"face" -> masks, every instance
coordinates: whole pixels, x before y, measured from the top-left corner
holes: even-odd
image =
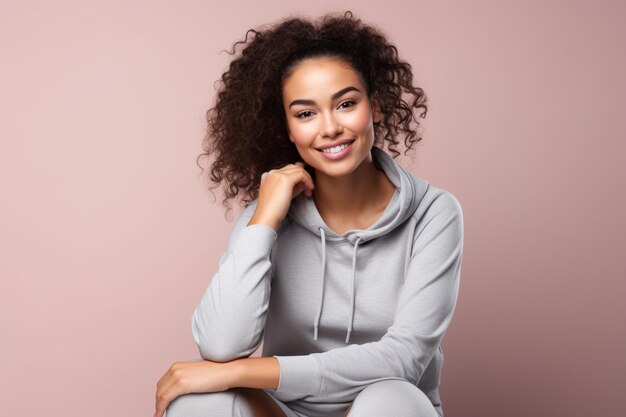
[[[286,79],[283,88],[283,102],[290,139],[295,145],[302,159],[316,170],[316,175],[323,174],[337,177],[353,173],[365,159],[371,160],[370,152],[374,142],[374,122],[380,121],[381,116],[375,99],[371,104],[359,75],[346,61],[336,58],[314,58],[303,61]]]

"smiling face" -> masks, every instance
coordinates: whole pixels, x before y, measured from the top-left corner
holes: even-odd
[[[286,79],[283,86],[283,102],[290,140],[294,143],[302,159],[316,170],[316,175],[322,173],[333,177],[348,175],[357,169],[367,157],[371,161],[370,151],[374,142],[374,122],[380,121],[381,116],[375,101],[370,103],[365,87],[358,73],[344,59],[323,57],[305,59]]]

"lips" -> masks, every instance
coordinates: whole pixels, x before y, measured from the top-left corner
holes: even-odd
[[[322,152],[327,149],[337,146],[345,144],[349,144],[355,141],[353,139],[349,139],[347,140],[343,140],[335,142],[334,142],[331,144],[320,147],[314,148],[317,150],[321,152]]]

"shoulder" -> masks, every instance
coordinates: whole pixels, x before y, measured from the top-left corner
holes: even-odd
[[[414,241],[428,242],[438,237],[444,237],[452,242],[462,241],[464,233],[464,218],[462,206],[458,198],[451,192],[445,189],[430,184],[413,216],[415,217],[415,222]]]
[[[462,205],[453,192],[430,185],[414,215],[415,223],[413,242],[412,257],[429,247],[441,250],[445,253],[452,251],[457,252],[462,248],[464,239],[464,223]]]
[[[446,214],[459,216],[461,219],[463,216],[463,211],[462,206],[458,198],[451,192],[445,189],[429,184],[427,189],[414,215],[419,218],[436,216],[440,214]]]

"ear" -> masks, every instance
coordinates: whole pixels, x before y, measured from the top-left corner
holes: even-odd
[[[375,123],[379,123],[382,119],[382,115],[379,104],[378,99],[378,92],[374,92],[373,97],[371,101],[372,108],[373,122]]]

